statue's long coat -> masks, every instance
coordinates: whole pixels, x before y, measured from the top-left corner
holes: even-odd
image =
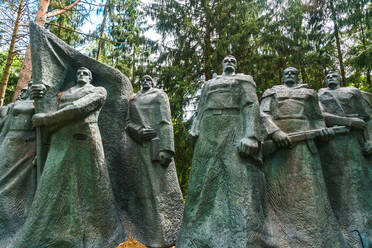
[[[167,166],[163,166],[157,161],[152,161],[151,154],[151,141],[145,141],[141,140],[139,133],[142,128],[153,128],[156,132],[159,139],[159,151],[165,151],[174,155],[174,148],[173,129],[168,96],[160,89],[152,88],[147,91],[137,93],[129,103],[129,117],[127,122],[126,135],[124,150],[127,155],[127,159],[124,163],[123,167],[125,171],[121,186],[122,190],[120,194],[123,203],[120,205],[121,213],[125,215],[126,225],[131,232],[134,238],[149,247],[169,247],[175,244],[182,217],[183,209],[183,199],[177,177],[175,165],[173,161]]]
[[[332,206],[337,218],[341,225],[345,235],[354,247],[361,247],[361,239],[365,248],[369,242],[372,246],[372,160],[363,154],[362,150],[367,140],[363,130],[357,129],[352,127],[347,134],[338,135],[327,144],[323,145],[321,151],[322,164],[328,191]],[[319,90],[319,98],[327,126],[348,125],[350,117],[359,118],[367,122],[371,119],[372,110],[368,103],[362,96],[361,92],[357,89],[353,87],[342,87],[334,90],[324,89]]]
[[[36,169],[33,163],[36,154],[35,147],[36,140],[35,128],[32,127],[31,118],[34,113],[33,100],[18,100],[14,103],[12,103],[1,109],[3,120],[0,116],[0,148],[0,247],[6,247],[14,236],[18,233],[25,221],[36,190]]]
[[[324,247],[347,247],[339,230],[339,226],[330,205],[325,184],[318,150],[313,140],[308,140],[295,144],[294,148],[283,148],[264,158],[264,169],[267,182],[266,198],[268,206],[268,218],[266,224],[269,243],[274,247],[286,248],[293,247],[315,248]],[[281,130],[286,133],[304,131],[326,127],[319,107],[317,95],[315,91],[307,88],[306,85],[298,85],[292,88],[281,85],[267,90],[263,95],[261,105],[263,121],[269,138],[276,131]]]
[[[260,141],[260,126],[259,105],[257,97],[255,84],[251,76],[237,74],[233,76],[220,76],[205,83],[202,92],[196,118],[193,123],[192,133],[198,135],[195,146],[190,177],[183,221],[176,247],[180,248],[219,247],[259,247],[262,232],[263,214],[261,203],[262,175],[260,168],[260,154],[253,155],[248,158],[244,158],[239,155],[237,147],[242,138],[251,138]],[[247,124],[242,120],[247,113]]]
[[[25,223],[21,232],[10,247],[15,248],[39,248],[43,247],[58,248],[62,247],[81,248],[112,248],[119,244],[125,238],[124,233],[115,208],[114,198],[105,161],[104,153],[98,123],[98,115],[106,97],[106,89],[88,84],[82,87],[68,90],[62,93],[57,112],[53,113],[53,125],[47,126],[51,129],[51,140],[45,164],[35,196]]]

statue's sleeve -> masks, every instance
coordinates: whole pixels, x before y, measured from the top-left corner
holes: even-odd
[[[372,104],[368,101],[360,90],[356,89],[357,99],[358,99],[360,108],[359,108],[362,115],[364,117],[363,120],[367,122],[371,120],[372,118]]]
[[[318,96],[319,107],[326,125],[328,127],[332,127],[338,125],[345,126],[349,126],[351,125],[351,121],[349,118],[333,114],[326,111],[326,105],[325,107],[322,101],[323,93],[323,91],[319,91]]]
[[[200,123],[203,113],[204,104],[205,104],[206,93],[208,89],[208,83],[205,83],[202,88],[201,94],[200,96],[198,105],[192,125],[190,133],[190,135],[194,137],[198,137],[199,136],[200,128]]]
[[[326,127],[326,124],[321,111],[319,103],[318,95],[315,91],[311,90],[313,94],[312,93],[312,97],[310,97],[310,101],[306,103],[306,107],[308,110],[310,114],[307,116],[309,116],[309,120],[311,125],[311,129],[321,129]]]
[[[275,123],[273,119],[273,114],[272,103],[275,93],[272,89],[268,89],[270,90],[265,91],[263,95],[261,100],[260,111],[262,123],[264,127],[265,132],[266,132],[265,136],[270,136],[274,133],[280,129]]]
[[[256,93],[256,88],[253,79],[249,79],[252,81],[241,81],[242,92],[240,105],[241,107],[241,111],[243,115],[243,121],[242,125],[243,129],[244,137],[250,138],[254,138],[259,141],[261,140],[261,132],[260,123],[261,125],[260,117],[259,104],[258,99]]]
[[[136,115],[135,104],[133,104],[133,97],[135,96],[131,96],[131,97],[128,104],[128,109],[127,116],[126,125],[125,129],[129,136],[135,141],[140,144],[144,143],[140,136],[140,130],[145,127],[144,126],[140,120],[139,124],[138,121],[134,121],[133,118],[139,119],[139,115],[137,114],[136,118],[134,115]]]
[[[163,92],[162,91],[159,95],[159,111],[160,116],[158,126],[159,124],[159,135],[158,133],[160,140],[160,151],[169,151],[173,153],[174,153],[175,149],[174,148],[174,138],[172,121],[170,107],[168,96]]]
[[[320,107],[325,123],[327,127],[332,127],[337,125],[346,126],[350,126],[350,122],[349,118],[336,115],[326,112],[321,102],[319,103]]]
[[[53,113],[51,113],[47,119],[47,125],[58,125],[78,119],[82,119],[88,116],[92,112],[102,107],[105,101],[107,94],[106,90],[102,87],[96,87],[92,92],[77,100],[73,102],[73,104],[67,106]]]

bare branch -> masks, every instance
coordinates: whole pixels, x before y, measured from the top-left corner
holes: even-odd
[[[75,0],[75,2],[74,2],[68,6],[65,7],[65,8],[53,11],[53,12],[48,13],[46,17],[48,18],[60,15],[72,9],[78,4],[80,0]]]

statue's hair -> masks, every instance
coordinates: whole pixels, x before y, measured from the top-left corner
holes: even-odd
[[[234,58],[236,60],[235,56],[234,56],[230,54],[230,55],[225,56],[222,61],[223,64],[224,59],[228,57]]]
[[[84,67],[80,67],[76,70],[78,71],[79,70],[87,70],[89,73],[90,80],[92,80],[92,73],[88,68]]]
[[[144,75],[141,79],[141,81],[146,78],[152,79],[151,80],[152,87],[154,87],[154,83],[153,78],[149,75]]]
[[[328,71],[328,72],[325,77],[325,80],[329,74],[333,74],[333,73],[337,74],[338,77],[341,81],[341,77],[338,71],[336,70],[332,70]]]
[[[299,72],[297,68],[293,67],[288,67],[283,70],[285,71],[289,69],[292,69],[296,71],[296,74],[298,77],[299,73]]]

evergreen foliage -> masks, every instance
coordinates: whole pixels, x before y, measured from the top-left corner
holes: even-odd
[[[238,62],[238,72],[252,75],[257,85],[257,92],[259,96],[268,88],[281,83],[283,69],[289,66],[293,66],[299,69],[302,82],[317,90],[324,87],[324,78],[328,71],[345,69],[346,85],[353,85],[363,90],[372,92],[371,74],[372,64],[372,20],[371,16],[372,4],[367,0],[217,0],[154,0],[145,5],[141,0],[103,0],[99,1],[87,0],[73,10],[50,20],[46,27],[69,44],[76,47],[89,46],[91,57],[97,57],[102,62],[113,66],[129,76],[136,91],[140,88],[138,82],[143,75],[149,74],[158,80],[157,86],[163,89],[169,96],[174,126],[176,150],[175,159],[182,190],[186,192],[193,151],[193,143],[188,134],[192,119],[193,109],[204,81],[212,78],[214,74],[221,74],[221,61],[228,54],[234,55]],[[8,88],[8,92],[13,89],[22,56],[18,53],[13,65],[12,73]],[[102,18],[100,23],[96,23],[96,30],[89,34],[81,28],[95,15]],[[4,13],[0,13],[0,36],[5,37],[6,21],[8,17]],[[163,38],[159,41],[155,41],[144,35],[151,27]],[[69,4],[72,0],[51,1],[50,11]],[[4,49],[0,55],[1,66],[5,64],[3,57],[7,55]],[[0,2],[2,9],[6,9],[7,2]],[[155,22],[154,26],[147,23],[150,18]],[[28,8],[32,11],[32,4],[37,4],[31,1]],[[3,41],[0,47],[8,47]]]

